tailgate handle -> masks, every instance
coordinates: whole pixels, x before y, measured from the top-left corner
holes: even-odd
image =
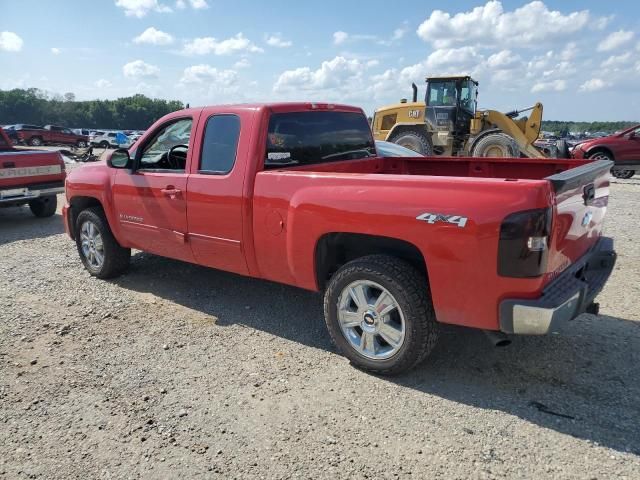
[[[5,161],[7,162],[3,162],[3,168],[15,168],[15,162],[9,161]]]
[[[584,187],[583,191],[583,195],[584,205],[588,205],[592,204],[595,198],[595,188],[594,184],[589,184]]]

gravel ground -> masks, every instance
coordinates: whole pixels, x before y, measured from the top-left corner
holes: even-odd
[[[480,332],[447,327],[433,355],[421,368],[397,378],[381,378],[355,370],[333,349],[323,323],[321,296],[281,285],[254,280],[140,253],[135,255],[129,273],[109,283],[91,278],[82,268],[73,243],[64,235],[61,218],[35,219],[26,208],[0,210],[0,478],[331,478],[638,478],[640,470],[640,313],[638,307],[640,280],[637,214],[639,205],[640,180],[614,182],[606,230],[617,241],[619,264],[600,299],[602,316],[582,315],[560,334],[544,337],[518,337],[509,348],[493,349]]]

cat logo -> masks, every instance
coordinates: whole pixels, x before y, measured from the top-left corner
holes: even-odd
[[[409,110],[408,116],[410,117],[408,118],[420,118],[421,114],[421,110],[417,109],[415,110]]]

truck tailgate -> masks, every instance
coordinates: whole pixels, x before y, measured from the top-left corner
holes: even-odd
[[[12,151],[0,153],[0,189],[14,188],[43,183],[63,182],[64,178],[64,164],[59,153],[55,152],[41,151]]]
[[[602,160],[589,163],[546,178],[551,184],[555,193],[555,209],[552,226],[552,237],[550,241],[550,254],[548,268],[549,281],[555,277],[591,249],[597,242],[601,234],[609,198],[610,170],[613,165],[611,161]]]

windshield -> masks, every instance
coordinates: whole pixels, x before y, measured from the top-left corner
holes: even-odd
[[[265,168],[280,168],[284,166],[307,165],[336,161],[373,157],[376,152],[370,128],[366,117],[360,113],[323,111],[308,111],[291,113],[273,114],[269,122]]]
[[[428,106],[456,106],[456,81],[438,81],[429,83],[427,103]]]
[[[477,89],[477,85],[473,81],[469,80],[461,89],[460,102],[461,107],[475,114],[476,109]]]

